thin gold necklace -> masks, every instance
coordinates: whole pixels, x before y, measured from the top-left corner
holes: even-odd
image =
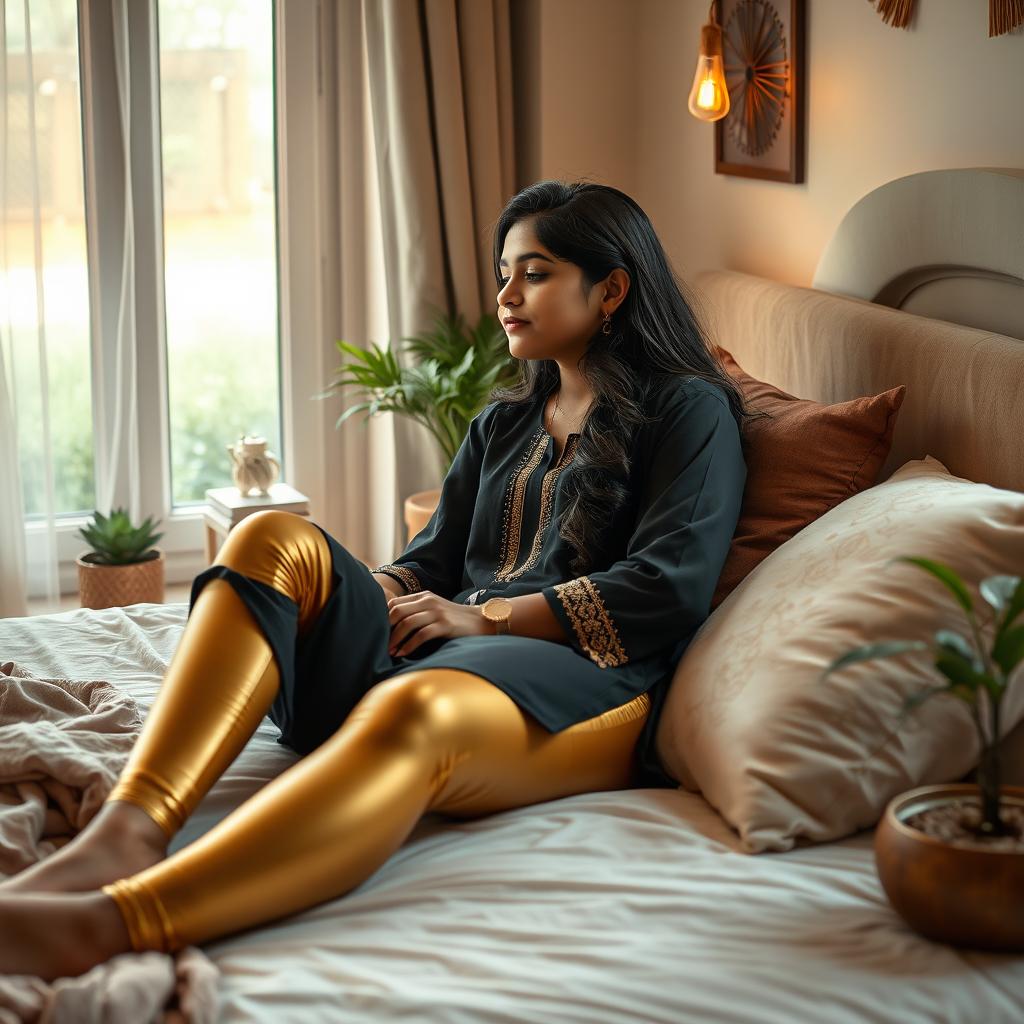
[[[550,423],[549,432],[553,432],[553,424],[555,416],[558,410],[558,395],[556,392],[555,397],[555,405],[550,417]]]

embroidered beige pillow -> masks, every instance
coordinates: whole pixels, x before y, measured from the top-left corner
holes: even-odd
[[[1024,565],[1024,495],[953,477],[939,461],[930,457],[907,463],[884,482],[855,494],[817,519],[761,561],[704,623],[678,664],[659,723],[656,748],[667,771],[687,789],[699,791],[738,832],[748,852],[790,849],[799,842],[831,840],[876,824],[890,797],[918,785],[958,780],[977,764],[980,744],[966,704],[945,694],[924,702],[889,740],[902,704],[909,695],[942,682],[926,651],[851,666],[818,683],[820,673],[835,656],[858,645],[890,639],[930,639],[937,628],[965,631],[967,621],[946,587],[916,565],[885,562],[899,555],[920,555],[951,565],[966,582],[983,623],[989,607],[977,593],[978,582],[993,574],[1019,575]],[[1003,702],[1003,735],[1024,717],[1024,674],[1019,669]]]

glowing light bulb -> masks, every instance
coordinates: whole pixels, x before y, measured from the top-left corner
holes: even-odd
[[[722,55],[722,31],[720,26],[714,23],[702,25],[700,51],[688,104],[689,111],[696,118],[707,121],[719,120],[728,114],[730,107],[729,94],[725,79]]]
[[[697,101],[697,105],[704,110],[714,110],[718,107],[719,90],[713,78],[709,76],[700,81]]]

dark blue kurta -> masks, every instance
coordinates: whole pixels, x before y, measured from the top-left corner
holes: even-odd
[[[738,521],[746,475],[738,427],[722,389],[698,378],[678,377],[653,397],[646,413],[660,418],[636,431],[631,457],[629,502],[614,515],[593,570],[575,579],[569,565],[574,550],[558,536],[558,524],[565,508],[564,488],[580,437],[571,433],[559,458],[543,422],[544,396],[525,404],[491,403],[475,417],[443,483],[438,507],[428,523],[398,558],[371,571],[389,574],[410,593],[426,589],[454,602],[479,604],[491,597],[542,593],[565,632],[566,643],[517,636],[513,635],[436,638],[395,661],[393,675],[428,667],[459,668],[488,678],[554,733],[649,691],[652,710],[636,748],[640,784],[676,786],[661,768],[654,751],[654,729],[677,662],[707,614]]]

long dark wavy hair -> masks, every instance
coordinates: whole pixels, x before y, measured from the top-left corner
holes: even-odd
[[[543,180],[524,188],[508,201],[495,226],[493,257],[496,284],[501,288],[500,262],[507,233],[520,220],[530,217],[533,233],[553,255],[581,267],[585,296],[616,267],[626,271],[631,281],[627,295],[613,315],[610,335],[596,329],[578,368],[594,395],[593,407],[582,429],[577,453],[565,478],[566,509],[559,524],[559,535],[576,550],[569,569],[580,576],[591,568],[594,553],[602,549],[601,536],[617,510],[628,501],[631,441],[642,424],[656,421],[645,413],[649,398],[675,376],[699,377],[723,388],[743,439],[745,420],[767,414],[749,411],[737,385],[722,366],[696,315],[647,215],[633,199],[615,187],[584,181]],[[559,388],[560,373],[555,360],[520,360],[520,378],[510,388],[494,388],[489,400],[524,405]]]

